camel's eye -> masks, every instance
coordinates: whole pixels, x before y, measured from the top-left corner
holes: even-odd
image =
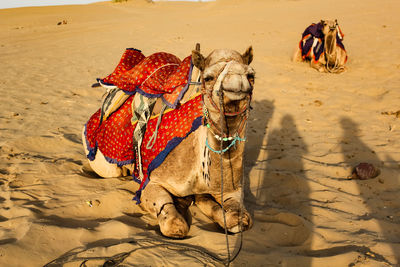
[[[207,76],[204,78],[205,82],[209,82],[215,79],[214,78],[213,76]]]
[[[248,73],[247,75],[247,79],[248,79],[250,83],[254,83],[254,81],[255,77],[253,73]]]

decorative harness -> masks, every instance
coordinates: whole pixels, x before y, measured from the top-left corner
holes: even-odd
[[[250,106],[251,94],[247,95],[247,103],[242,109],[237,112],[225,112],[223,102],[223,90],[221,90],[222,83],[229,70],[230,66],[235,62],[233,59],[232,61],[228,61],[218,74],[218,77],[211,90],[207,90],[205,84],[204,78],[202,78],[202,85],[203,109],[203,123],[212,133],[216,139],[222,142],[226,142],[230,141],[230,144],[226,148],[219,150],[215,150],[209,145],[207,136],[206,141],[206,145],[209,149],[215,153],[222,154],[228,151],[231,147],[235,145],[237,141],[241,142],[246,140],[246,138],[241,138],[239,135],[242,131],[246,123],[248,116],[248,111]],[[236,132],[233,136],[230,136],[222,130],[223,125],[222,118],[226,116],[231,117],[240,116],[238,115],[242,116],[239,126]],[[221,124],[219,129],[214,121],[210,118],[208,110],[204,103],[205,103],[204,98],[206,97],[211,104],[214,109],[220,114],[221,118]],[[219,106],[215,103],[212,97],[213,90],[215,91],[219,97]],[[214,131],[214,128],[218,133],[217,135]],[[221,62],[219,60],[216,64]]]

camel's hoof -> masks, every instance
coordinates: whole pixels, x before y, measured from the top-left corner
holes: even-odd
[[[189,231],[189,227],[182,215],[177,212],[174,206],[168,206],[170,207],[164,209],[158,217],[158,220],[160,228],[161,233],[165,236],[173,238],[183,238],[187,235]]]
[[[241,214],[237,211],[232,211],[234,212],[228,212],[227,215],[227,227],[229,232],[233,233],[237,233],[241,231],[245,231],[251,228],[253,223],[250,214],[246,211]],[[240,221],[240,217],[241,219],[241,224]]]

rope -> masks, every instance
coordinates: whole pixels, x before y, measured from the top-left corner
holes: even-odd
[[[168,63],[166,64],[165,64],[159,67],[155,70],[142,82],[141,86],[154,74],[159,70],[162,68],[169,66],[179,66],[179,64],[173,63]]]
[[[161,110],[157,121],[156,128],[153,134],[149,140],[146,146],[147,149],[151,149],[154,145],[156,141],[158,133],[159,126],[160,126],[163,114],[167,107],[167,106],[164,102]]]
[[[220,153],[220,157],[221,183],[221,205],[223,216],[226,241],[227,253],[227,262],[226,266],[229,266],[231,261],[230,256],[229,242],[227,226],[226,225],[226,213],[224,208],[224,204],[223,193],[224,193],[223,188],[223,153]],[[222,130],[223,128],[223,118],[224,120],[223,111],[223,94],[222,90],[219,94],[220,114],[220,125]],[[221,148],[222,150],[223,144],[223,139],[220,140]],[[207,138],[206,140],[206,145],[207,143]]]
[[[241,181],[242,187],[241,186],[240,209],[239,221],[240,231],[240,240],[239,247],[237,251],[231,259],[231,253],[230,253],[228,233],[226,222],[226,214],[224,206],[224,201],[223,194],[224,196],[223,183],[223,153],[227,152],[234,144],[235,146],[236,141],[245,141],[247,138],[240,138],[237,134],[232,141],[230,145],[226,148],[222,149],[225,138],[220,138],[221,151],[216,151],[211,148],[208,143],[208,139],[206,137],[206,144],[209,149],[214,152],[220,154],[221,184],[221,206],[223,214],[224,226],[226,241],[227,255],[226,266],[229,267],[230,263],[234,261],[239,254],[242,248],[243,240],[243,218],[244,196],[243,184],[244,172],[244,159],[242,162],[242,174]],[[222,130],[223,128],[224,111],[223,106],[223,91],[220,91],[219,97],[220,111],[220,124]],[[247,107],[246,112],[246,118],[248,117],[250,102],[250,98],[248,98],[248,102],[246,106]],[[247,128],[245,131],[247,132]]]
[[[77,263],[81,262],[79,266],[88,266],[84,263],[89,263],[92,261],[104,260],[104,264],[101,266],[122,266],[124,261],[133,254],[142,250],[148,250],[152,251],[156,248],[163,248],[168,250],[179,251],[180,255],[184,255],[197,260],[205,266],[214,265],[225,261],[213,253],[189,244],[180,244],[160,239],[156,237],[148,237],[148,238],[117,240],[108,244],[102,245],[81,247],[74,249],[44,265],[44,267],[49,267],[62,266],[67,263]],[[88,257],[86,251],[93,251],[94,248],[107,248],[123,244],[129,244],[137,247],[112,256],[96,256]]]
[[[202,81],[203,89],[202,88],[203,98],[203,104],[204,102],[204,93],[208,96],[209,101],[215,109],[216,111],[220,113],[220,130],[216,126],[208,115],[208,111],[205,107],[204,114],[204,123],[214,136],[220,143],[221,150],[215,150],[208,144],[208,137],[206,137],[206,147],[215,153],[220,154],[220,169],[221,199],[220,199],[223,216],[225,234],[226,240],[227,258],[224,265],[228,266],[234,261],[241,251],[243,242],[243,222],[244,192],[243,188],[244,166],[244,161],[242,161],[242,174],[240,184],[241,182],[240,209],[239,219],[240,235],[240,243],[237,251],[231,258],[231,254],[229,244],[228,231],[226,221],[226,212],[224,206],[224,188],[223,184],[224,180],[223,165],[223,154],[228,151],[231,147],[235,145],[237,141],[241,142],[246,140],[246,137],[240,139],[239,135],[245,124],[249,114],[251,97],[247,97],[247,104],[243,110],[233,113],[225,113],[223,102],[223,91],[220,89],[224,78],[228,72],[228,68],[233,63],[230,60],[225,66],[223,70],[220,72],[211,92],[207,92],[205,88],[204,78]],[[242,114],[245,113],[239,127],[239,129],[233,137],[228,137],[229,133],[224,133],[223,130],[225,116],[237,116]],[[219,108],[214,102],[211,96],[214,89],[219,97]],[[222,137],[213,133],[211,129],[211,125],[214,126],[220,133]],[[223,146],[225,141],[232,141],[224,150]],[[206,122],[207,118],[211,124]],[[245,137],[247,132],[245,128]]]
[[[233,262],[239,254],[242,248],[243,242],[243,217],[244,197],[244,174],[245,176],[244,159],[242,162],[242,175],[241,180],[240,182],[242,186],[241,191],[240,202],[240,206],[241,206],[239,218],[240,218],[240,240],[239,247],[237,251],[231,260]],[[246,111],[247,118],[249,115],[249,108],[247,108],[247,113]],[[247,136],[247,132],[248,130],[246,126],[245,131],[245,137]],[[250,107],[250,99],[249,97],[247,107]]]

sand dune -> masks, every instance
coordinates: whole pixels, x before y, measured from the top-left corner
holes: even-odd
[[[123,266],[219,266],[227,256],[224,233],[194,206],[190,207],[192,223],[188,239],[173,240],[162,237],[154,220],[131,201],[138,186],[127,178],[100,179],[91,170],[84,155],[80,137],[81,127],[99,107],[103,90],[89,87],[97,77],[104,77],[112,71],[126,47],[134,47],[142,50],[145,56],[157,51],[171,52],[183,60],[199,41],[205,55],[216,48],[229,48],[244,51],[251,44],[255,52],[253,66],[257,72],[246,150],[245,202],[254,217],[254,227],[243,234],[243,247],[232,266],[400,266],[400,121],[395,112],[400,110],[400,15],[400,2],[393,0],[384,1],[304,0],[295,1],[227,0],[206,3],[160,2],[153,4],[146,1],[134,0],[122,3],[100,3],[82,6],[37,7],[0,10],[0,262],[0,266],[78,266],[84,261],[87,267],[123,262]],[[291,63],[290,58],[305,26],[322,18],[337,18],[345,35],[344,43],[349,53],[348,71],[338,75],[319,73],[304,63]],[[361,162],[371,162],[382,171],[377,178],[369,180],[348,179],[352,167]],[[230,235],[231,253],[239,249],[240,235]]]

